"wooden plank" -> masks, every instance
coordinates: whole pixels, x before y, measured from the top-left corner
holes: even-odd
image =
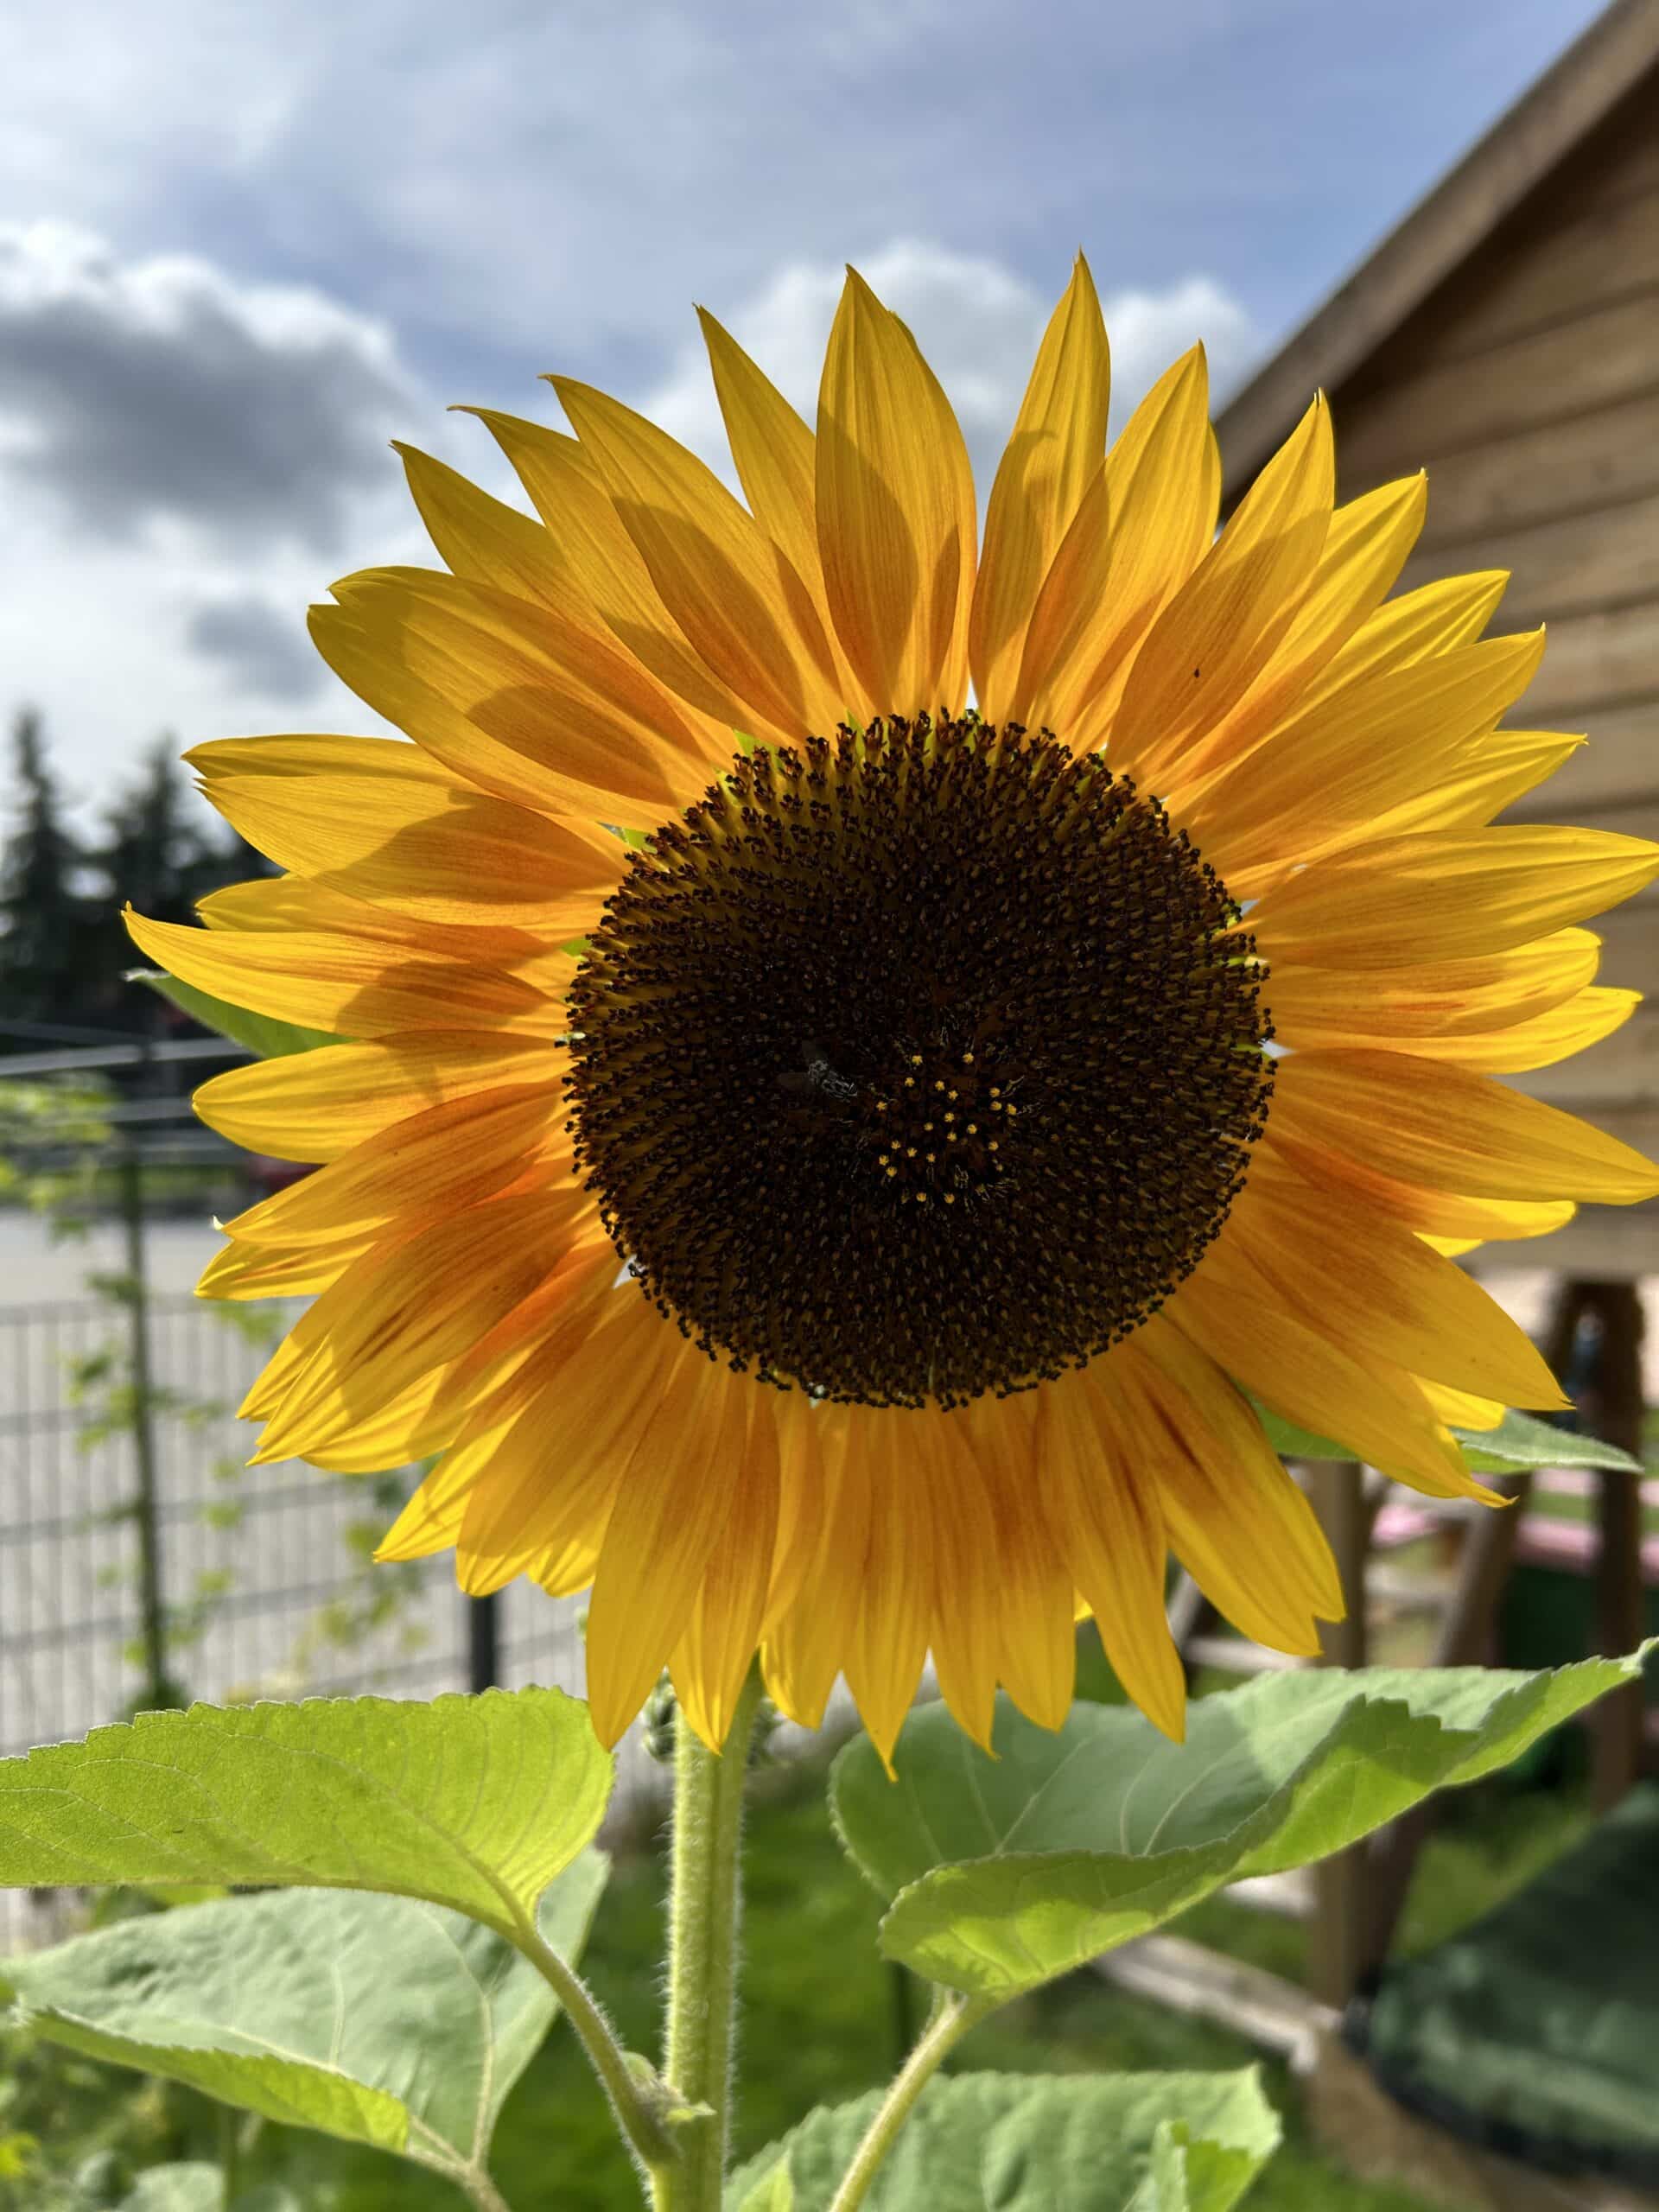
[[[1296,1669],[1304,1663],[1295,1656],[1277,1651],[1240,1637],[1203,1633],[1187,1637],[1182,1648],[1184,1658],[1190,1666],[1212,1668],[1218,1671],[1250,1675]]]
[[[1659,893],[1650,890],[1642,897],[1592,919],[1588,925],[1602,939],[1602,954],[1598,980],[1615,987],[1649,991],[1659,989]]]
[[[1658,186],[1608,206],[1592,207],[1573,220],[1553,219],[1553,209],[1522,232],[1511,226],[1503,245],[1471,261],[1443,320],[1415,336],[1414,357],[1424,365],[1462,359],[1533,330],[1573,319],[1588,311],[1659,284],[1659,189]]]
[[[1584,1206],[1572,1222],[1544,1238],[1483,1248],[1481,1273],[1491,1274],[1515,1267],[1546,1268],[1575,1275],[1630,1281],[1659,1274],[1659,1205],[1658,1201],[1627,1208]]]
[[[1659,302],[1649,295],[1587,313],[1570,324],[1523,335],[1467,359],[1426,368],[1366,397],[1336,397],[1333,411],[1347,466],[1363,477],[1377,467],[1398,466],[1398,456],[1408,452],[1424,462],[1545,423],[1563,423],[1651,389],[1659,373]]]
[[[1186,2015],[1211,2019],[1303,2067],[1312,2060],[1314,2037],[1337,2027],[1338,2014],[1294,1983],[1178,1936],[1156,1935],[1137,1939],[1095,1960],[1095,1972],[1116,1985]]]
[[[1656,100],[1659,99],[1650,73],[1644,82],[1634,82],[1620,106],[1609,115],[1593,158],[1576,162],[1571,174],[1564,173],[1557,204],[1560,213],[1569,219],[1594,209],[1615,207],[1630,199],[1659,191],[1659,132],[1654,126]]]
[[[1511,579],[1493,627],[1512,631],[1646,595],[1659,596],[1659,489],[1587,512],[1507,526],[1494,533],[1452,546],[1430,545],[1416,552],[1402,571],[1397,588],[1404,591],[1443,577],[1472,571],[1508,569]],[[1432,490],[1439,491],[1438,471],[1431,479]]]
[[[1505,820],[1574,821],[1611,810],[1613,804],[1659,791],[1659,693],[1652,698],[1593,710],[1582,721],[1590,740],[1543,785],[1509,810]]]
[[[1499,532],[1659,487],[1659,367],[1655,368],[1649,389],[1563,423],[1524,429],[1437,459],[1429,471],[1428,507],[1421,547],[1462,544]],[[1348,433],[1349,410],[1338,392],[1333,405],[1341,496],[1349,499],[1385,480],[1413,474],[1427,459],[1414,424],[1404,424],[1393,444],[1378,440],[1355,451]],[[1472,568],[1478,563],[1465,558],[1458,565]]]
[[[1659,598],[1651,598],[1599,613],[1573,614],[1550,624],[1548,645],[1539,675],[1510,718],[1516,726],[1572,728],[1586,727],[1588,715],[1601,702],[1647,700],[1659,695]]]

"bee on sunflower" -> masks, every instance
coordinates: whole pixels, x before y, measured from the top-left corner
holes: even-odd
[[[211,742],[190,755],[219,812],[288,873],[213,894],[196,930],[130,918],[139,945],[188,984],[351,1041],[214,1077],[195,1103],[216,1130],[321,1172],[232,1221],[205,1294],[313,1297],[244,1408],[264,1425],[258,1457],[359,1471],[438,1455],[380,1556],[454,1552],[463,1589],[592,1590],[587,1657],[594,1726],[615,1741],[667,1668],[690,1726],[718,1748],[757,1652],[776,1703],[814,1726],[840,1674],[887,1758],[928,1657],[962,1726],[985,1743],[997,1688],[1054,1727],[1071,1702],[1076,1620],[1090,1612],[1125,1688],[1162,1730],[1180,1732],[1185,1686],[1163,1608],[1169,1554],[1249,1636],[1307,1653],[1343,1598],[1317,1522],[1262,1429],[1263,1406],[1430,1494],[1481,1496],[1449,1431],[1563,1401],[1535,1350],[1449,1255],[1659,1192],[1659,1168],[1612,1139],[1494,1080],[1593,1044],[1629,1015],[1636,995],[1598,987],[1591,917],[1659,874],[1659,848],[1610,833],[1494,823],[1583,741],[1498,727],[1537,669],[1542,635],[1484,637],[1504,579],[1480,574],[1387,598],[1424,517],[1421,475],[1336,507],[1330,414],[1319,398],[1217,536],[1220,473],[1199,349],[1157,382],[1108,448],[1108,340],[1082,260],[1049,326],[989,498],[982,549],[968,453],[947,400],[905,325],[849,274],[810,430],[712,316],[702,320],[743,501],[666,434],[596,389],[554,379],[575,436],[482,410],[535,518],[413,450],[403,459],[442,568],[371,569],[339,583],[312,630],[332,669],[411,741],[308,735]]]

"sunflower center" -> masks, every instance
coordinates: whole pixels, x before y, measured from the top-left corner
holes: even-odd
[[[575,1156],[617,1246],[656,1305],[704,1351],[766,1381],[865,1404],[946,1407],[1033,1385],[1097,1354],[1138,1326],[1189,1273],[1224,1222],[1266,1116],[1270,1079],[1258,967],[1224,886],[1154,802],[1091,753],[973,718],[887,723],[740,758],[707,796],[634,854],[571,988]]]

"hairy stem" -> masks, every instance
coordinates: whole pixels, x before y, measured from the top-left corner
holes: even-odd
[[[925,2087],[953,2047],[995,2007],[991,2001],[940,1993],[924,2031],[901,2071],[893,2080],[864,2135],[832,2201],[830,2212],[855,2212],[864,2202],[878,2170]]]
[[[681,2158],[658,2181],[658,2212],[719,2212],[727,2164],[740,1903],[740,1845],[747,1756],[762,1688],[758,1668],[753,1668],[736,1706],[725,1747],[718,1756],[708,1751],[681,1713],[677,1715],[671,1907],[669,2012],[664,2072],[673,2093],[689,2107],[707,2107],[707,2114],[679,2130]]]
[[[513,1937],[518,1948],[554,1989],[605,2090],[629,2146],[656,2186],[659,2174],[674,2160],[673,2141],[643,2092],[640,2082],[600,2007],[579,1975],[542,1937],[531,1915],[521,1917]]]

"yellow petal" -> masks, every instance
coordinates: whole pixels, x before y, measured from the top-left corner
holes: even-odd
[[[225,1225],[227,1235],[245,1243],[281,1246],[329,1245],[400,1221],[409,1224],[477,1199],[514,1181],[533,1165],[545,1173],[557,1165],[569,1173],[569,1144],[560,1090],[528,1085],[462,1096],[417,1112],[293,1185],[260,1202]]]
[[[1155,1472],[1100,1410],[1100,1390],[1084,1377],[1067,1376],[1034,1393],[1039,1427],[1044,1504],[1059,1555],[1066,1560],[1093,1618],[1108,1658],[1128,1696],[1166,1736],[1178,1742],[1185,1734],[1185,1677],[1168,1627],[1165,1602],[1167,1541]]]
[[[991,1555],[1000,1620],[998,1672],[1015,1705],[1039,1726],[1060,1728],[1072,1704],[1076,1672],[1076,1580],[1069,1550],[1054,1542],[1050,1522],[1040,1509],[1033,1511],[1025,1476],[1034,1464],[1035,1422],[1023,1407],[1011,1421],[995,1399],[968,1409],[977,1449],[989,1476],[995,1533]],[[956,1511],[957,1471],[953,1454],[941,1471],[935,1525]],[[935,1602],[943,1615],[951,1600],[942,1582]]]
[[[1083,742],[1086,709],[1103,693],[1114,696],[1135,649],[1171,595],[1186,579],[1212,540],[1217,509],[1211,480],[1207,371],[1202,347],[1195,347],[1154,385],[1115,443],[1103,469],[1090,482],[1041,584],[1024,641],[1019,677],[1007,711],[1012,719],[1051,728],[1074,745]]]
[[[622,876],[626,855],[620,842],[460,786],[412,747],[377,740],[289,737],[221,741],[198,747],[188,756],[213,805],[245,836],[280,863],[344,894],[440,923],[529,922],[550,933],[581,934]]]
[[[567,1251],[591,1202],[569,1188],[528,1196],[500,1196],[377,1246],[310,1307],[288,1340],[301,1353],[263,1435],[257,1462],[332,1452],[399,1399],[408,1387],[440,1378],[552,1271]],[[398,1452],[387,1465],[414,1454]]]
[[[966,707],[967,620],[975,571],[976,516],[969,464],[957,421],[907,329],[849,269],[830,339],[821,382],[817,420],[816,500],[821,558],[829,605],[847,656],[879,712],[907,716]]]
[[[971,672],[980,712],[995,723],[1007,718],[1033,608],[1056,552],[1090,482],[1099,476],[1103,461],[1109,399],[1109,360],[1107,336],[1093,283],[1084,258],[1078,255],[1069,286],[1050,321],[988,501],[983,554],[975,588],[969,639]]]
[[[1309,868],[1259,900],[1247,923],[1260,954],[1271,963],[1301,963],[1351,970],[1388,969],[1404,963],[1471,957],[1500,950],[1584,919],[1623,899],[1659,874],[1659,845],[1612,832],[1516,824],[1465,832],[1423,833],[1378,841]]]
[[[1480,571],[1437,581],[1389,601],[1377,609],[1313,680],[1300,704],[1308,708],[1361,679],[1376,677],[1430,656],[1451,651],[1479,637],[1496,611],[1509,582],[1508,571]]]
[[[1544,651],[1541,631],[1528,636],[1484,640],[1358,683],[1281,724],[1230,772],[1211,779],[1197,797],[1173,804],[1177,818],[1239,896],[1251,895],[1241,870],[1305,856],[1339,832],[1357,833],[1403,795],[1433,783],[1450,753],[1486,734],[1531,681]]]
[[[1397,1389],[1375,1373],[1361,1344],[1344,1350],[1328,1342],[1287,1308],[1270,1284],[1230,1243],[1224,1234],[1164,1309],[1171,1322],[1238,1383],[1279,1414],[1316,1434],[1330,1435],[1354,1449],[1357,1457],[1412,1486],[1437,1496],[1469,1496],[1475,1491],[1458,1452],[1416,1389],[1404,1379]],[[1172,1521],[1172,1540],[1180,1546]]]
[[[196,1284],[197,1296],[232,1300],[312,1296],[331,1287],[350,1266],[372,1248],[378,1232],[369,1228],[324,1246],[296,1250],[227,1244],[209,1263]]]
[[[1274,1287],[1283,1306],[1305,1325],[1338,1346],[1358,1344],[1417,1376],[1521,1407],[1554,1411],[1568,1402],[1535,1347],[1503,1309],[1469,1277],[1405,1229],[1364,1205],[1356,1194],[1342,1197],[1287,1175],[1257,1170],[1229,1214],[1226,1236]]]
[[[934,1602],[936,1507],[929,1452],[906,1441],[906,1421],[889,1414],[868,1424],[856,1467],[849,1461],[847,1479],[867,1483],[871,1498],[860,1598],[842,1669],[868,1735],[891,1776],[893,1745],[915,1695],[927,1649],[927,1633]]]
[[[733,728],[747,727],[748,714],[667,619],[655,584],[588,455],[575,440],[543,426],[491,410],[468,409],[491,429],[544,523],[577,607],[587,608],[663,684],[700,718],[707,742],[719,746]]]
[[[1345,1051],[1293,1055],[1277,1064],[1272,1116],[1284,1135],[1324,1152],[1344,1154],[1384,1176],[1465,1196],[1497,1199],[1563,1198],[1624,1205],[1659,1194],[1659,1167],[1631,1147],[1567,1114],[1479,1075],[1396,1052]]]
[[[613,1745],[637,1715],[653,1683],[683,1634],[702,1582],[728,1519],[728,1481],[742,1450],[752,1381],[729,1376],[686,1344],[658,1395],[642,1408],[633,1450],[622,1473],[594,1578],[587,1639],[588,1691],[594,1725],[602,1743]]]
[[[1319,1648],[1316,1621],[1343,1618],[1344,1604],[1338,1573],[1312,1508],[1270,1448],[1254,1414],[1224,1374],[1178,1331],[1157,1317],[1109,1356],[1105,1380],[1127,1395],[1106,1400],[1122,1427],[1124,1403],[1136,1409],[1160,1485],[1163,1516],[1171,1544],[1202,1590],[1243,1632],[1276,1649],[1308,1654]]]
[[[1109,738],[1114,763],[1154,789],[1163,789],[1186,756],[1200,757],[1205,739],[1258,678],[1294,620],[1316,569],[1332,519],[1333,464],[1328,408],[1319,397],[1243,499],[1215,546],[1160,613],[1132,664]]]
[[[1402,1040],[1395,1047],[1416,1055],[1449,1061],[1462,1068],[1490,1074],[1516,1073],[1552,1065],[1606,1039],[1627,1021],[1643,997],[1637,991],[1592,986],[1549,1011],[1506,1028],[1468,1035]]]
[[[208,928],[238,931],[321,931],[357,938],[465,964],[497,966],[522,973],[540,964],[560,941],[512,925],[452,925],[417,920],[407,914],[351,898],[295,874],[263,876],[223,887],[196,901],[196,912]],[[575,959],[568,959],[569,973],[575,974]]]
[[[714,758],[689,714],[616,646],[545,610],[425,570],[362,571],[335,584],[340,604],[313,607],[308,618],[313,639],[336,674],[379,714],[415,736],[421,752],[471,785],[537,813],[563,817],[587,827],[597,820],[648,829],[701,791]]]
[[[1313,681],[1370,616],[1396,577],[1421,529],[1427,504],[1427,478],[1421,474],[1383,486],[1335,510],[1321,554],[1301,604],[1271,658],[1243,697],[1206,742],[1205,751],[1217,760],[1235,759],[1249,751],[1287,711],[1301,704]]]
[[[451,1465],[454,1454],[446,1454],[419,1485],[373,1553],[377,1562],[401,1562],[421,1559],[453,1548],[457,1541],[476,1472],[463,1465]]]
[[[1278,1154],[1290,1168],[1316,1185],[1339,1192],[1357,1191],[1370,1205],[1421,1235],[1484,1243],[1522,1240],[1548,1234],[1572,1219],[1578,1208],[1573,1200],[1493,1200],[1441,1191],[1376,1172],[1344,1152],[1304,1138],[1300,1118],[1293,1111],[1272,1123],[1258,1147],[1262,1155]]]
[[[1586,929],[1569,929],[1496,953],[1464,959],[1430,962],[1375,976],[1362,994],[1356,993],[1351,977],[1342,970],[1274,963],[1265,992],[1277,1038],[1293,1047],[1370,1046],[1417,1050],[1529,1022],[1575,998],[1592,980],[1600,959],[1600,939]]]
[[[791,741],[834,723],[843,709],[834,691],[834,663],[809,593],[788,561],[706,466],[646,419],[589,386],[557,377],[551,380],[647,569],[668,614],[719,679],[773,733]]]
[[[1438,1418],[1450,1426],[1478,1432],[1488,1432],[1500,1424],[1507,1409],[1504,1402],[1452,1389],[1443,1384],[1424,1380],[1420,1386]]]
[[[729,1514],[693,1604],[684,1634],[670,1660],[671,1675],[689,1722],[705,1744],[717,1750],[726,1743],[739,1697],[756,1653],[771,1579],[779,1514],[777,1439],[768,1402],[772,1393],[740,1383],[739,1391],[748,1397],[747,1438],[725,1478]]]
[[[939,1691],[962,1728],[982,1749],[989,1752],[995,1718],[1002,1624],[1002,1601],[999,1584],[998,1522],[993,1503],[991,1480],[970,1439],[975,1427],[992,1425],[969,1407],[940,1417],[945,1429],[939,1452],[948,1462],[948,1509],[935,1515],[936,1572],[929,1638]]]
[[[368,1038],[404,1031],[510,1028],[551,1038],[565,1029],[563,1006],[508,974],[419,957],[402,957],[391,947],[319,931],[242,935],[147,920],[128,910],[123,918],[136,944],[168,973],[230,1003],[270,1016],[348,1037]]]
[[[457,1573],[463,1587],[478,1595],[501,1587],[522,1573],[544,1581],[572,1546],[585,1554],[596,1529],[601,1536],[652,1400],[681,1363],[683,1343],[631,1286],[590,1289],[548,1321],[519,1388],[482,1406],[445,1459],[470,1466],[475,1488],[457,1546]]]
[[[552,1096],[567,1060],[563,1050],[539,1039],[480,1033],[436,1032],[389,1042],[346,1045],[254,1063],[213,1077],[193,1095],[197,1117],[235,1143],[277,1158],[306,1162],[334,1160],[408,1118],[446,1102],[521,1084],[532,1084]]]
[[[808,589],[835,661],[836,693],[843,711],[862,724],[874,709],[850,668],[836,633],[823,582],[817,523],[815,439],[810,429],[747,353],[709,313],[698,311],[728,439],[745,497],[753,516]]]
[[[853,1418],[853,1409],[826,1406],[814,1407],[806,1419],[819,1436],[814,1446],[821,1477],[821,1540],[815,1565],[802,1584],[800,1596],[769,1626],[761,1656],[768,1688],[785,1716],[804,1728],[817,1729],[822,1721],[830,1693],[852,1642],[854,1620],[864,1599],[863,1569],[873,1496],[860,1459],[848,1450],[848,1437],[862,1438],[867,1424]]]

